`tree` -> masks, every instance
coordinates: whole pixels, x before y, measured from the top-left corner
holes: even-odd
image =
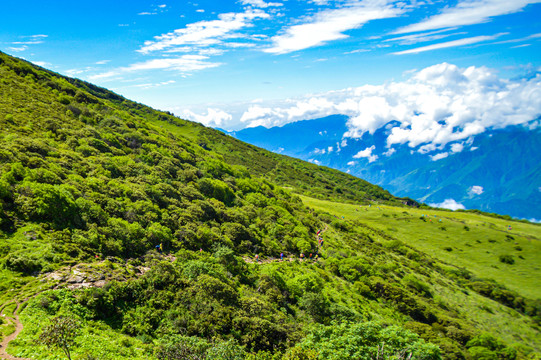
[[[70,348],[74,343],[74,339],[78,334],[80,327],[78,321],[69,317],[59,316],[51,319],[51,324],[47,325],[40,336],[40,341],[48,347],[56,347],[62,349],[69,360],[71,360]]]

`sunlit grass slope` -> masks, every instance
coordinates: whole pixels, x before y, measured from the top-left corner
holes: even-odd
[[[327,211],[334,215],[352,220],[358,220],[392,235],[407,244],[447,263],[462,267],[472,272],[475,276],[488,279],[493,279],[526,297],[541,298],[541,226],[536,224],[507,220],[465,212],[456,212],[434,209],[402,208],[376,204],[370,205],[353,205],[321,200],[302,196],[303,202],[311,207]],[[502,262],[499,258],[507,255],[511,257],[513,264]]]

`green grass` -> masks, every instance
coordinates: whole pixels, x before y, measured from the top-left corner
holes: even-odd
[[[301,196],[304,203],[313,208],[323,210],[339,217],[343,216],[347,220],[357,220],[385,232],[415,248],[447,263],[466,268],[479,278],[493,279],[524,296],[533,299],[541,298],[541,225],[506,220],[464,212],[455,212],[430,209],[403,208],[375,204],[369,207],[328,201]],[[500,262],[499,255],[512,255],[516,262],[512,265]],[[512,230],[507,230],[508,225],[512,225]],[[420,219],[423,214],[426,221]],[[520,246],[521,252],[515,248]],[[445,250],[450,247],[452,251]]]
[[[118,333],[102,321],[83,321],[81,331],[76,340],[76,345],[72,351],[72,359],[82,359],[86,356],[107,360],[126,359],[144,360],[152,358],[152,344],[144,344],[141,340]],[[29,357],[40,360],[59,359],[65,359],[65,355],[59,349],[49,349],[43,345],[36,346],[36,342],[43,328],[48,324],[49,313],[40,304],[40,296],[35,299],[31,300],[25,311],[21,314],[20,319],[25,325],[23,330],[19,335],[17,339],[11,342],[8,348],[9,353],[21,357]],[[70,303],[70,299],[66,299],[65,303]]]
[[[157,120],[153,121],[153,125],[170,132],[178,136],[182,136],[188,139],[193,141],[197,140],[199,135],[201,131],[202,126],[197,126],[196,124],[186,121],[178,119],[175,119],[170,121]]]

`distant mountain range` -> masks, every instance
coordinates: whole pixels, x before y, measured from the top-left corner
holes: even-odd
[[[407,145],[394,145],[391,151],[385,146],[390,127],[397,125],[392,122],[372,134],[366,133],[359,139],[344,137],[347,129],[347,116],[335,115],[319,119],[301,121],[274,128],[255,127],[228,133],[236,138],[266,149],[344,171],[381,186],[398,196],[407,196],[426,203],[452,208],[474,209],[528,219],[541,219],[541,129],[537,127],[512,126],[501,129],[492,129],[461,143],[449,144],[434,151],[423,151],[422,145],[412,148]]]

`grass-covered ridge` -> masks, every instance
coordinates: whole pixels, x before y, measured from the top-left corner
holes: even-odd
[[[82,327],[73,347],[74,359],[319,359],[398,358],[412,355],[414,359],[527,358],[539,353],[539,303],[534,279],[515,284],[499,270],[484,277],[491,264],[460,263],[445,250],[421,241],[440,225],[420,220],[416,210],[380,188],[339,172],[271,153],[240,142],[214,130],[154,110],[87,83],[62,77],[0,53],[0,94],[0,132],[0,308],[6,314],[18,313],[26,328],[7,348],[10,353],[37,359],[62,359],[61,350],[48,349],[36,340],[52,318],[62,315],[75,319]],[[534,262],[538,239],[536,226],[509,222],[521,232],[513,241],[524,248],[524,260],[509,252],[516,264],[496,263],[502,269]],[[448,213],[448,233],[473,243],[480,233],[472,222],[489,221],[478,215],[468,214],[470,232],[458,225],[463,214]],[[385,214],[356,217],[359,205],[377,207],[387,203]],[[509,243],[489,226],[482,233],[502,247]],[[0,335],[12,332],[12,321],[0,322]],[[301,253],[318,255],[318,261],[298,260]],[[324,229],[324,245],[319,249],[316,231]],[[161,243],[165,254],[158,254],[153,248]],[[253,263],[254,254],[261,256],[261,263]],[[286,261],[275,261],[283,251]],[[483,236],[478,247],[488,246]]]

